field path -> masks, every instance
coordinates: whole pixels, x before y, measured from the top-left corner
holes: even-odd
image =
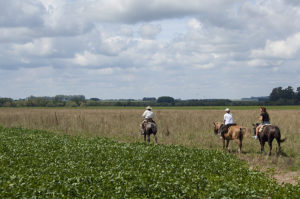
[[[290,172],[283,172],[274,174],[274,176],[273,176],[276,180],[278,183],[279,184],[285,183],[289,183],[293,185],[296,185],[297,183],[297,176],[299,180],[300,178],[300,173],[298,172],[292,171]]]

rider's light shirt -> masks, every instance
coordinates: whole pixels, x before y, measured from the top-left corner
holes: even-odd
[[[232,114],[230,113],[226,113],[224,116],[225,125],[229,124],[233,124],[234,123]]]
[[[142,115],[143,118],[146,119],[153,119],[154,117],[154,113],[152,111],[146,110]]]

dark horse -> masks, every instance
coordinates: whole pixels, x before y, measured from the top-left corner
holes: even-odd
[[[156,123],[152,122],[147,122],[145,126],[144,127],[144,140],[146,143],[146,136],[147,138],[148,143],[150,143],[150,135],[153,134],[155,139],[155,142],[158,143],[156,134],[157,132],[157,127]]]
[[[269,156],[271,155],[272,147],[272,142],[275,137],[276,140],[278,145],[277,154],[280,154],[281,150],[280,143],[284,142],[286,139],[287,138],[281,139],[281,135],[280,130],[278,127],[279,126],[271,125],[266,125],[264,126],[262,131],[259,131],[260,127],[261,127],[259,123],[255,123],[257,124],[253,124],[253,128],[255,135],[257,131],[257,135],[261,146],[261,152],[263,152],[266,154],[265,150],[264,149],[265,142],[267,141],[269,146]]]

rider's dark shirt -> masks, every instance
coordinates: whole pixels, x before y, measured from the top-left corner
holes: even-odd
[[[262,123],[267,122],[271,121],[270,120],[268,113],[264,112],[259,115],[262,116]]]

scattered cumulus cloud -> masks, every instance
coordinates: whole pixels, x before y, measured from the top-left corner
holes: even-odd
[[[300,32],[298,33],[293,35],[284,40],[273,41],[267,40],[264,49],[253,50],[252,53],[252,57],[265,57],[269,58],[270,57],[275,59],[278,58],[287,59],[294,58],[298,53],[299,55],[300,45]]]
[[[196,19],[194,18],[190,20],[189,19],[188,25],[189,27],[195,30],[200,30],[202,28],[202,24]]]
[[[111,98],[141,98],[145,96],[155,96],[169,95],[178,98],[229,98],[233,99],[253,96],[268,95],[274,87],[291,85],[298,88],[300,52],[300,23],[298,19],[300,14],[298,1],[278,0],[262,0],[246,1],[230,0],[226,1],[212,0],[171,0],[113,0],[109,1],[101,0],[11,0],[0,2],[0,76],[3,84],[10,86],[0,88],[0,96],[18,98],[32,95],[83,94],[88,97]],[[266,74],[263,89],[261,83],[252,81],[257,77],[258,69],[260,74]]]
[[[142,25],[140,29],[140,33],[142,37],[142,38],[149,39],[155,39],[156,35],[160,33],[161,29],[160,25],[156,25],[146,24],[144,25]]]
[[[31,56],[45,56],[49,55],[53,52],[57,50],[55,48],[52,44],[52,42],[50,38],[41,38],[37,39],[32,41],[33,42],[29,42],[22,44],[13,44],[12,47],[13,54],[21,56],[26,56],[24,55]]]

